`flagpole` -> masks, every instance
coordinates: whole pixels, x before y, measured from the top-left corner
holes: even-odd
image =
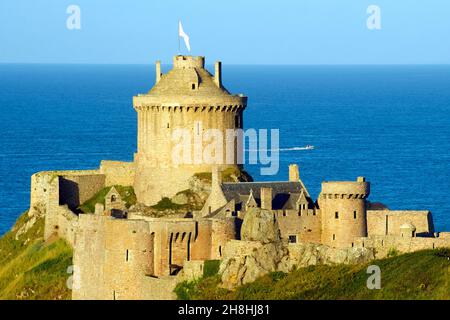
[[[179,21],[177,33],[178,43],[178,55],[180,55],[180,42],[179,29],[180,19]]]

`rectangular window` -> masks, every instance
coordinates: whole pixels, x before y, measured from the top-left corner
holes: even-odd
[[[333,240],[337,239],[336,238],[335,234],[333,234]]]
[[[129,260],[129,251],[127,248],[126,253],[126,262],[130,261]]]
[[[296,235],[289,235],[288,239],[289,243],[295,243],[297,242],[297,238]]]
[[[353,212],[354,216],[354,219],[357,219],[357,212],[355,211]]]
[[[339,217],[339,213],[337,212],[335,212],[335,219],[338,219]]]

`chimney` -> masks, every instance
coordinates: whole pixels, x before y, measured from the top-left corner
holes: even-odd
[[[289,181],[292,182],[299,182],[300,179],[299,174],[299,169],[297,164],[290,164],[289,167]]]
[[[260,190],[261,205],[261,209],[272,210],[272,188],[262,187]]]
[[[219,172],[219,168],[217,165],[212,167],[212,189],[215,187],[219,187],[222,183],[222,175],[220,171]]]
[[[160,81],[161,77],[161,63],[158,59],[158,61],[156,61],[156,80],[155,84],[156,84]]]
[[[220,88],[221,88],[222,84],[221,69],[221,63],[220,61],[216,61],[215,64],[215,68],[214,81],[216,85]]]

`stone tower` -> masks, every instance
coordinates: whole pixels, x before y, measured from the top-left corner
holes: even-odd
[[[363,237],[367,236],[367,223],[366,200],[370,192],[370,185],[363,177],[359,177],[356,181],[332,182],[323,182],[321,193],[318,200],[321,213],[322,227],[322,243],[329,246],[339,248],[352,247],[356,237]]]
[[[156,62],[156,82],[153,88],[146,94],[141,94],[133,98],[133,105],[137,113],[138,123],[138,149],[135,155],[136,172],[134,186],[138,201],[150,205],[159,201],[163,196],[171,197],[177,192],[188,188],[188,179],[196,172],[211,172],[212,164],[202,161],[201,150],[212,143],[209,141],[198,142],[196,138],[201,137],[206,129],[215,129],[220,131],[223,135],[224,162],[217,163],[222,171],[229,167],[237,167],[237,154],[243,150],[237,150],[237,143],[234,143],[234,161],[225,161],[230,155],[225,156],[226,144],[225,139],[227,129],[243,128],[243,112],[247,103],[247,98],[241,94],[232,96],[221,84],[221,62],[215,62],[215,74],[211,75],[205,68],[205,61],[204,57],[185,56],[179,55],[173,58],[173,68],[166,74],[162,74],[160,62]],[[187,142],[193,147],[186,159],[184,152],[182,161],[179,156],[175,162],[173,156],[178,154],[180,141]],[[174,137],[174,130],[186,129],[182,136]]]

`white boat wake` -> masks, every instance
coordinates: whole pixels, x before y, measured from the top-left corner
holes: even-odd
[[[267,152],[267,151],[271,152],[276,151],[280,152],[287,151],[291,151],[310,150],[314,150],[315,148],[315,146],[309,145],[305,145],[307,146],[299,147],[290,147],[286,148],[270,149],[245,149],[245,151],[254,152],[262,151]]]

